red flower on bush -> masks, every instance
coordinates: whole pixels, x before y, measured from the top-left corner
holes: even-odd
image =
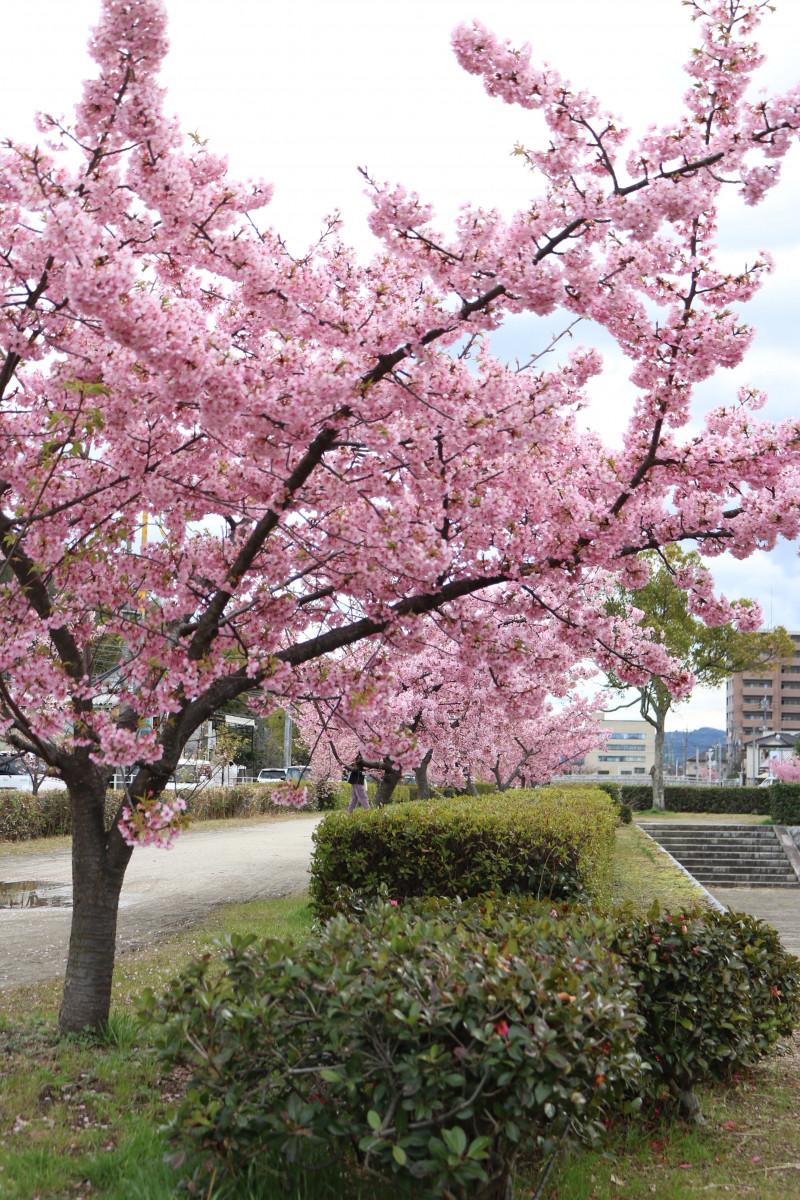
[[[508,1036],[510,1027],[504,1019],[494,1025],[494,1030],[499,1036],[504,1038]]]

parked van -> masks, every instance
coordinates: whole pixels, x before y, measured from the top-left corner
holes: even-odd
[[[298,765],[287,768],[265,768],[260,771],[257,778],[257,782],[279,782],[286,781],[299,782],[305,778],[310,778],[310,767]]]

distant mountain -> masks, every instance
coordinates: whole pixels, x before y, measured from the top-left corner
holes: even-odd
[[[689,732],[677,730],[665,732],[665,758],[668,763],[683,763],[688,756],[689,761],[695,758],[698,749],[701,760],[705,757],[706,751],[721,742],[724,748],[726,737],[724,730],[707,727],[703,727]]]

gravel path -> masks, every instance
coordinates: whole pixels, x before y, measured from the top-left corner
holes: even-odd
[[[170,851],[142,847],[134,852],[122,890],[117,935],[117,953],[143,946],[174,931],[194,925],[216,904],[295,894],[307,888],[313,829],[320,818],[312,815],[269,819],[210,829],[196,828],[183,834]],[[0,908],[0,988],[64,975],[71,909],[47,907]],[[0,883],[31,881],[69,884],[71,873],[69,849],[48,852],[0,856]]]

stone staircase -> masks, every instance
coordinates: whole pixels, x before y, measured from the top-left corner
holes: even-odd
[[[800,880],[772,826],[687,824],[642,820],[639,826],[649,834],[702,884],[711,889],[715,887],[786,888],[800,886]]]

